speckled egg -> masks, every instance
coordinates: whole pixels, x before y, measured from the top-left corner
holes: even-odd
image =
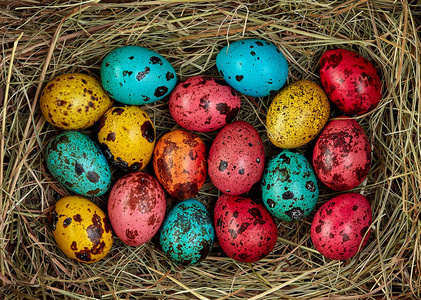
[[[208,160],[208,173],[211,180],[215,187],[225,194],[232,195],[239,195],[250,191],[253,185],[259,181],[263,173],[265,162],[265,158],[264,147],[260,136],[256,129],[251,125],[244,121],[235,121],[225,126],[218,134],[212,143],[209,153]]]
[[[323,128],[327,122],[330,114],[330,105],[327,97],[322,88],[312,81],[306,80],[299,80],[290,84],[279,92],[275,97],[270,105],[267,115],[266,122],[269,140],[276,146],[282,148],[296,148],[305,145],[316,137]]]
[[[374,109],[378,104],[382,97],[382,83],[377,71],[372,63],[357,53],[343,49],[333,49],[325,52],[322,56],[320,62],[320,76],[322,85],[330,100],[337,105],[339,109],[348,114],[353,114],[362,115]]]
[[[262,204],[256,202],[251,199],[238,196],[222,195],[216,202],[214,210],[214,220],[215,232],[222,250],[230,257],[238,261],[245,262],[255,262],[267,256],[273,249],[276,243],[278,233],[277,228],[270,214]]]
[[[61,75],[55,78],[46,85],[41,93],[40,102],[41,111],[44,117],[49,123],[58,128],[66,130],[76,130],[90,127],[101,118],[104,113],[113,105],[113,101],[106,93],[97,79],[89,75],[78,73],[71,73]]]
[[[164,219],[166,210],[166,201],[164,191],[156,179],[150,175],[142,172],[134,172],[121,177],[114,185],[111,190],[108,200],[108,212],[111,224],[114,231],[121,241],[130,246],[139,246],[149,241],[158,231]]]
[[[169,105],[170,112],[174,120],[181,126],[186,129],[201,132],[207,132],[216,130],[221,128],[231,121],[237,114],[241,105],[241,99],[234,89],[229,86],[224,80],[216,78],[200,76],[196,76],[190,78],[176,86],[170,96]]]
[[[329,122],[319,136],[314,147],[313,154],[313,166],[316,174],[320,181],[330,188],[337,191],[345,191],[357,187],[367,176],[370,170],[371,162],[371,148],[367,137],[363,129],[358,122],[352,119],[339,118]]]
[[[359,250],[363,248],[369,239],[372,216],[370,204],[366,198],[360,194],[356,193],[345,193],[331,199],[322,205],[316,213],[313,219],[311,229],[311,239],[316,249],[324,256],[336,260],[342,260],[350,258],[357,254]]]
[[[171,64],[163,57],[159,54],[149,49],[137,46],[124,46],[116,49],[106,55],[101,65],[101,79],[103,87],[112,98],[122,103],[132,105],[140,105],[155,102],[162,99],[172,91],[176,84],[177,79],[175,71]]]
[[[65,131],[52,138],[48,144],[45,151],[45,159],[47,167],[55,179],[65,186],[68,189],[76,193],[86,196],[99,196],[104,194],[109,188],[111,184],[111,175],[110,168],[106,159],[97,145],[86,135],[76,131]]]
[[[246,39],[237,41],[226,46],[219,52],[216,58],[216,66],[221,76],[236,90],[246,95],[256,97],[263,97],[275,93],[281,89],[287,80],[288,72],[288,64],[284,56],[278,48],[273,44],[264,40],[252,39]]]
[[[114,165],[126,171],[135,171],[144,169],[150,160],[152,156],[155,143],[155,129],[149,116],[139,106],[124,106],[122,107],[114,107],[107,111],[99,123],[98,139],[101,147],[107,159]]]
[[[174,262],[180,264],[189,265],[197,263],[205,259],[211,251],[214,241],[215,235],[211,217],[203,204],[194,199],[190,199],[177,203],[168,214],[162,226],[160,234],[160,244],[164,253],[168,257]]]
[[[274,216],[284,221],[294,221],[305,218],[312,212],[316,204],[319,194],[319,190],[317,184],[317,179],[311,166],[307,159],[302,154],[292,152],[288,150],[284,150],[269,161],[265,169],[261,182],[263,203],[270,213]]]
[[[60,199],[55,206],[52,215],[52,230],[54,238],[59,247],[65,255],[80,262],[89,263],[95,262],[105,257],[111,249],[113,242],[112,230],[108,219],[104,213],[98,206],[87,199],[79,196],[68,196]]]
[[[182,129],[178,129],[167,133],[160,138],[155,147],[153,157],[153,165],[156,176],[159,181],[168,193],[172,196],[178,199],[183,200],[189,199],[195,196],[204,184],[207,175],[206,168],[206,147],[202,140],[194,133]]]

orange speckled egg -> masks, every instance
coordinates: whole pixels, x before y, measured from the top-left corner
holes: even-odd
[[[185,200],[191,198],[198,193],[205,181],[207,173],[206,170],[206,147],[202,140],[195,134],[186,130],[178,129],[165,134],[157,143],[154,151],[153,160],[153,164],[156,176],[159,181],[171,196],[181,200]]]

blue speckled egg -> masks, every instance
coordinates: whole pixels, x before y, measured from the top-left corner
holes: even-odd
[[[256,97],[262,97],[274,94],[280,90],[286,82],[288,74],[288,65],[284,56],[278,48],[273,44],[263,40],[253,39],[247,39],[234,42],[223,48],[218,54],[216,58],[216,65],[219,72],[226,82],[238,91],[246,95]]]
[[[283,150],[282,152],[270,160],[264,172],[261,183],[262,191],[262,198],[265,206],[273,216],[285,221],[295,221],[306,217],[315,207],[319,194],[316,176],[307,159],[301,154],[292,152],[288,150]]]
[[[157,53],[149,49],[137,46],[124,46],[116,49],[106,55],[101,65],[101,76],[102,86],[111,97],[122,103],[130,105],[140,105],[154,102],[160,100],[169,94],[175,86],[177,80],[175,71],[171,64],[163,57]]]
[[[170,210],[161,228],[160,237],[160,244],[164,253],[168,257],[174,262],[178,264],[189,265],[199,262],[206,258],[213,246],[215,233],[210,215],[203,204],[194,199],[190,199],[178,203]]]
[[[66,131],[52,138],[48,144],[45,151],[45,158],[48,169],[55,178],[68,189],[76,193],[87,196],[98,196],[102,195],[109,189],[111,182],[111,174],[109,166],[104,156],[96,144],[87,136],[79,132],[73,131]]]

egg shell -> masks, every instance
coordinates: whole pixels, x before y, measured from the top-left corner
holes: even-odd
[[[265,206],[272,215],[284,221],[295,221],[307,217],[313,210],[316,204],[319,194],[316,176],[309,162],[302,154],[292,152],[288,150],[284,150],[269,161],[266,167],[261,181],[262,195],[263,202]]]
[[[373,64],[362,56],[354,52],[343,49],[333,49],[325,52],[322,56],[320,62],[320,76],[322,85],[330,100],[337,105],[339,109],[348,114],[353,114],[362,115],[374,109],[378,104],[382,97],[382,85],[381,80]]]
[[[166,210],[166,201],[164,191],[156,179],[150,175],[142,172],[134,172],[121,177],[114,185],[110,192],[108,200],[108,210],[110,222],[114,231],[121,241],[130,246],[139,246],[149,241],[158,231],[164,219]]]
[[[67,196],[60,199],[55,206],[52,215],[52,230],[54,238],[57,244],[67,257],[74,259],[80,262],[91,263],[98,261],[106,256],[112,247],[113,241],[113,237],[111,227],[108,218],[98,206],[87,199],[80,196]]]
[[[273,44],[264,40],[254,39],[245,39],[231,43],[223,48],[218,54],[216,58],[216,66],[221,76],[236,90],[246,95],[256,97],[263,97],[275,93],[281,89],[287,80],[288,72],[288,64],[284,56],[278,48]]]
[[[238,261],[245,262],[255,262],[267,256],[273,249],[276,243],[278,233],[277,228],[270,214],[262,204],[256,202],[251,199],[238,196],[222,195],[216,202],[214,210],[214,220],[215,232],[222,250],[230,257]]]
[[[160,138],[155,147],[153,157],[153,165],[156,176],[159,181],[171,196],[181,200],[189,199],[195,196],[199,191],[205,182],[207,173],[206,168],[206,147],[202,140],[194,133],[182,129],[178,129],[167,133]]]
[[[290,149],[299,147],[308,143],[316,137],[327,123],[330,113],[330,105],[327,97],[322,88],[315,83],[309,80],[299,80],[290,84],[280,91],[271,102],[267,115],[266,122],[269,140],[277,147]]]
[[[178,264],[191,265],[199,262],[205,259],[211,251],[214,241],[215,233],[210,215],[203,204],[194,199],[189,199],[178,203],[174,206],[168,214],[162,226],[160,234],[160,244],[164,253],[168,257],[174,262]]]
[[[210,132],[221,128],[231,121],[237,114],[240,109],[241,103],[241,99],[234,89],[229,86],[224,80],[217,78],[200,76],[196,76],[190,78],[176,86],[170,96],[169,105],[170,112],[174,120],[181,126],[186,129],[201,132]]]
[[[337,191],[345,191],[357,187],[367,176],[370,170],[371,160],[371,148],[367,137],[363,129],[358,122],[352,119],[339,118],[329,122],[319,136],[315,144],[313,152],[313,166],[316,174],[320,181],[330,188]]]
[[[75,130],[87,128],[91,126],[100,119],[105,112],[112,106],[114,101],[108,96],[97,79],[89,75],[78,73],[71,73],[58,76],[46,84],[41,94],[40,101],[40,105],[41,111],[44,117],[51,125],[64,130]]]
[[[171,64],[163,57],[154,51],[143,47],[135,46],[125,46],[116,49],[107,54],[101,65],[101,80],[104,88],[112,98],[122,103],[132,105],[140,105],[155,102],[162,99],[172,91],[176,84],[177,79],[175,71]]]
[[[152,156],[155,143],[155,128],[150,118],[147,113],[137,106],[127,106],[114,107],[107,111],[99,123],[98,139],[101,147],[107,159],[114,165],[126,171],[136,171],[144,169],[149,162]]]
[[[253,185],[259,181],[264,171],[265,159],[264,147],[260,136],[256,129],[251,125],[244,121],[236,121],[226,125],[218,134],[213,141],[209,151],[208,162],[208,173],[211,180],[217,189],[226,194],[231,195],[239,195],[250,191]]]
[[[48,144],[45,151],[45,159],[47,167],[53,177],[68,189],[81,195],[88,196],[101,196],[108,190],[111,184],[111,171],[106,159],[97,145],[86,135],[76,131],[65,131],[53,137]]]
[[[324,256],[334,260],[342,260],[350,258],[357,254],[357,252],[365,246],[370,236],[370,228],[372,220],[372,216],[370,204],[366,198],[360,194],[356,193],[344,193],[333,198],[322,205],[316,213],[313,219],[311,229],[311,239],[316,249]]]

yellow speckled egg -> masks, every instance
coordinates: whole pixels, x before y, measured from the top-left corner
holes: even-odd
[[[59,247],[65,255],[78,261],[88,263],[93,263],[105,257],[110,250],[113,243],[113,237],[109,219],[99,207],[87,199],[79,196],[68,196],[62,198],[56,203],[52,218],[52,227],[53,235]]]
[[[275,146],[282,148],[294,148],[302,146],[306,144],[316,137],[328,121],[330,111],[330,107],[328,99],[322,88],[314,82],[307,80],[299,80],[287,86],[278,93],[273,100],[269,108],[267,115],[266,123],[269,139]]]
[[[136,171],[141,170],[146,167],[152,156],[155,144],[155,129],[150,118],[144,110],[137,106],[127,106],[115,107],[108,110],[102,118],[99,124],[98,140],[103,151],[110,163],[126,171]]]
[[[108,96],[97,79],[89,75],[78,73],[70,73],[58,76],[48,83],[44,88],[41,94],[40,103],[42,114],[47,121],[54,126],[66,130],[76,130],[90,127],[101,118],[106,111],[112,106],[114,101]]]

